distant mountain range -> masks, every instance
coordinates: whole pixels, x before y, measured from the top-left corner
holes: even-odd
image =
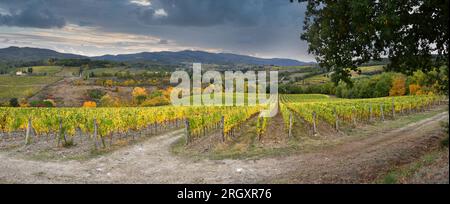
[[[149,61],[154,62],[175,64],[180,63],[189,63],[194,62],[214,64],[240,64],[263,65],[288,66],[298,66],[314,64],[310,62],[302,62],[297,60],[278,58],[267,59],[235,54],[225,53],[212,53],[201,51],[194,51],[164,52],[145,52],[133,54],[109,55],[94,57],[88,57],[80,55],[61,53],[47,49],[33,48],[23,47],[25,48],[13,47],[7,47],[9,48],[0,49],[0,61],[29,61],[46,60],[50,58],[65,59],[80,59],[87,58],[95,60],[104,60],[120,62],[135,61]]]
[[[46,60],[51,58],[66,59],[74,59],[87,58],[84,56],[72,54],[61,53],[51,50],[47,49],[33,48],[23,47],[25,48],[15,47],[7,47],[9,48],[0,49],[0,61],[31,61]]]

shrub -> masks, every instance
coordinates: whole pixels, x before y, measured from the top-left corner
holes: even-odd
[[[92,108],[98,107],[97,106],[96,102],[92,101],[87,101],[83,103],[83,107]]]
[[[54,107],[52,103],[49,101],[31,101],[30,104],[31,107]]]
[[[54,100],[50,99],[46,99],[46,100],[43,101],[45,102],[47,102],[51,103],[53,107],[56,107],[56,102]]]
[[[101,106],[108,107],[119,107],[120,105],[120,101],[116,98],[112,96],[111,96],[108,94],[107,94],[103,96],[100,101],[101,105]]]
[[[411,84],[410,83],[409,88],[410,95],[417,95],[418,91],[419,93],[421,89],[421,86],[416,84]]]
[[[134,97],[143,96],[147,96],[147,93],[145,88],[137,87],[135,87],[132,92],[132,96]]]
[[[170,104],[170,100],[163,96],[159,96],[154,98],[146,100],[140,105],[146,107],[157,106],[162,106]]]
[[[94,100],[100,100],[106,93],[105,91],[98,89],[91,89],[93,90],[89,90],[87,91],[90,98]]]
[[[19,102],[17,98],[11,98],[9,101],[9,105],[12,107],[19,107]]]
[[[389,96],[402,96],[406,94],[406,86],[405,88],[406,81],[405,77],[399,76],[393,80],[392,87],[389,92]]]

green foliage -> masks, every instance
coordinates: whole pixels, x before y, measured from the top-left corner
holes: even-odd
[[[31,101],[30,104],[31,107],[53,107],[53,104],[49,101]]]
[[[389,96],[389,93],[392,86],[392,82],[395,75],[400,75],[395,73],[382,73],[384,74],[374,76],[369,78],[363,78],[354,80],[353,85],[349,85],[344,83],[340,83],[336,88],[336,96],[343,98],[371,98],[384,97]]]
[[[100,100],[106,93],[105,91],[98,89],[92,89],[87,91],[90,98],[94,100]]]
[[[448,16],[449,1],[433,0],[403,0],[399,1],[383,0],[378,1],[364,0],[342,0],[338,1],[320,0],[308,0],[304,31],[301,38],[309,43],[309,52],[317,56],[317,60],[322,67],[334,72],[332,80],[337,84],[341,81],[351,84],[351,71],[357,71],[359,65],[375,60],[379,60],[384,55],[388,56],[390,62],[387,67],[387,71],[397,71],[409,74],[417,70],[429,71],[433,67],[448,66],[448,50],[449,45],[448,26]]]
[[[17,98],[11,98],[9,101],[9,105],[12,107],[19,107],[19,102]]]

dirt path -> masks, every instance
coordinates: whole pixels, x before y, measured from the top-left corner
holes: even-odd
[[[140,144],[123,149],[106,156],[83,162],[77,161],[53,162],[31,161],[11,158],[0,152],[0,183],[7,183],[255,183],[259,182],[306,183],[349,183],[368,182],[381,172],[401,162],[408,162],[418,157],[436,141],[440,139],[435,133],[439,128],[439,121],[448,120],[448,113],[444,112],[427,119],[393,131],[385,132],[341,145],[316,153],[307,153],[284,157],[259,159],[255,160],[223,160],[219,161],[207,160],[195,161],[171,155],[169,148],[172,143],[182,136],[182,131],[178,131],[152,138]]]

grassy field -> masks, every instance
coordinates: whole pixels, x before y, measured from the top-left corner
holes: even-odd
[[[57,73],[61,71],[62,69],[62,67],[58,66],[34,66],[33,68],[32,66],[33,72],[33,74],[43,74],[52,75]],[[28,67],[24,67],[20,68],[17,68],[16,72],[17,71],[27,71]]]
[[[61,69],[60,72],[56,73],[55,76],[67,77],[78,76],[80,69],[79,67],[65,67]]]
[[[56,76],[65,77],[70,77],[75,76],[77,75],[79,71],[79,67],[71,67],[51,66],[33,66],[33,74],[38,75]],[[29,67],[23,67],[21,68],[17,68],[16,71],[21,71],[26,72],[28,68]]]
[[[113,75],[121,71],[123,71],[127,69],[124,67],[115,67],[113,68],[102,68],[92,69],[88,71],[84,72],[84,75],[86,75],[90,73],[94,73],[94,75],[100,75],[104,74]]]
[[[331,78],[326,75],[328,74],[322,74],[314,76],[305,79],[297,83],[300,85],[314,85],[323,84],[331,81]]]
[[[45,76],[10,76],[4,75],[6,76],[0,76],[0,101],[6,101],[12,98],[25,98],[29,97],[33,95],[47,85],[55,82],[61,79],[61,77]]]

